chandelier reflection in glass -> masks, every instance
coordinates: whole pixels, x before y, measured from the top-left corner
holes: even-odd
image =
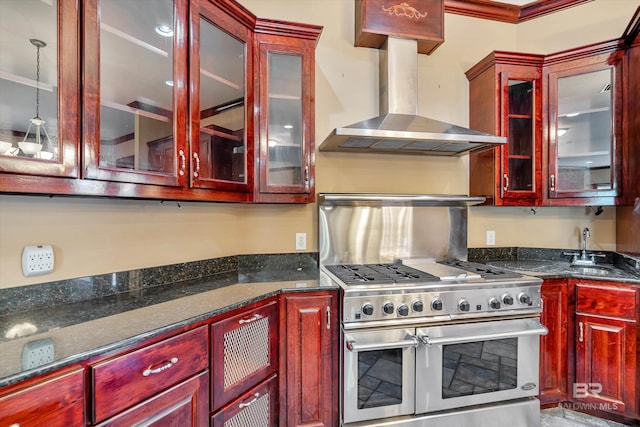
[[[36,39],[30,39],[31,44],[35,46],[37,50],[36,57],[36,115],[31,119],[23,140],[19,145],[21,151],[27,156],[31,156],[48,160],[54,158],[56,150],[49,136],[45,126],[45,121],[41,119],[39,115],[40,93],[40,49],[46,46],[46,42]],[[30,137],[33,128],[34,137]]]

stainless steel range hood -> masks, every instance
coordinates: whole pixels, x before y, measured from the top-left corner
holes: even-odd
[[[418,107],[417,80],[417,41],[413,39],[403,39],[389,36],[380,51],[379,92],[380,116],[348,126],[335,129],[320,146],[320,151],[334,151],[426,155],[457,156],[473,151],[507,143],[506,138],[492,135],[439,121],[417,115]]]

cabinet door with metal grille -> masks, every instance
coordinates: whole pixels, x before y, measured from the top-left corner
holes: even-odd
[[[212,325],[212,378],[211,385],[212,407],[214,411],[264,380],[277,371],[278,355],[278,301],[271,301],[264,305],[217,322]]]
[[[277,376],[274,374],[267,380],[239,397],[239,398],[220,409],[213,417],[213,427],[274,427],[278,425],[277,408],[278,391],[277,390]]]

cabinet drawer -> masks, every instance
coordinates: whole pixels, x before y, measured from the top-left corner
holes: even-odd
[[[278,393],[277,390],[277,377],[274,373],[269,379],[242,395],[237,399],[224,407],[213,416],[212,423],[212,427],[235,427],[258,426],[265,426],[274,427],[278,425],[277,408]]]
[[[206,325],[195,329],[124,355],[94,365],[90,368],[93,393],[93,418],[95,422],[101,421],[159,392],[180,382],[198,372],[208,367],[208,343]]]
[[[58,427],[79,426],[84,425],[84,376],[81,368],[73,372],[50,378],[22,390],[0,397],[0,426],[37,426]]]
[[[636,303],[637,305],[636,289],[592,284],[584,284],[578,283],[576,286],[576,311],[584,313],[589,313],[599,315],[619,317],[630,319],[636,319]]]
[[[217,409],[264,380],[277,371],[278,355],[278,303],[274,301],[254,309],[217,322],[212,325],[212,340],[211,344],[212,364],[212,380],[211,384],[212,410]]]

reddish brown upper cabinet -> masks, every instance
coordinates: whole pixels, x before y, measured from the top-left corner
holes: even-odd
[[[29,0],[16,2],[1,2],[0,13],[6,21],[17,24],[3,27],[0,36],[10,42],[4,43],[0,49],[3,64],[0,85],[2,112],[0,134],[0,192],[16,192],[33,193],[46,192],[58,186],[65,186],[74,180],[58,178],[75,178],[79,175],[78,162],[80,131],[79,109],[80,103],[79,6],[78,2],[70,1],[44,2]],[[35,33],[40,34],[40,38],[34,38]]]
[[[542,283],[542,292],[543,309],[540,322],[548,329],[548,334],[541,337],[540,348],[540,393],[539,398],[542,405],[556,404],[567,399],[568,334],[569,322],[569,285],[567,279],[548,279]]]
[[[630,418],[640,420],[638,409],[639,390],[637,386],[640,382],[640,368],[638,364],[638,349],[640,308],[640,291],[635,287],[622,284],[581,280],[576,282],[576,302],[575,333],[576,363],[575,384],[572,396],[572,401],[587,404],[591,403],[598,410],[621,415]]]
[[[56,374],[40,377],[36,381],[21,385],[9,392],[0,394],[0,417],[3,426],[39,426],[56,427],[83,426],[85,422],[84,409],[84,376],[82,368],[73,368]]]
[[[545,141],[543,154],[545,175],[543,173],[543,205],[614,205],[622,194],[622,154],[623,150],[622,121],[622,62],[623,52],[620,40],[613,40],[546,56],[543,71],[543,96],[545,103],[543,114]]]
[[[286,326],[283,336],[282,344],[286,355],[286,382],[282,386],[281,395],[287,395],[283,401],[281,413],[286,425],[291,427],[298,426],[330,427],[338,425],[338,386],[339,314],[336,294],[329,292],[311,294],[288,295],[284,297],[283,315]]]
[[[495,51],[486,57],[465,74],[469,80],[470,102],[470,127],[488,133],[507,137],[508,143],[504,146],[471,153],[469,158],[470,170],[470,195],[486,197],[485,203],[498,206],[539,205],[541,200],[541,157],[542,135],[541,110],[542,96],[542,56]]]
[[[300,202],[307,203],[315,201],[315,124],[314,117],[315,59],[315,48],[322,27],[293,23],[281,23],[260,19],[256,22],[255,53],[257,68],[255,85],[258,89],[258,105],[256,117],[257,141],[257,150],[255,159],[257,182],[255,186],[254,202]]]

